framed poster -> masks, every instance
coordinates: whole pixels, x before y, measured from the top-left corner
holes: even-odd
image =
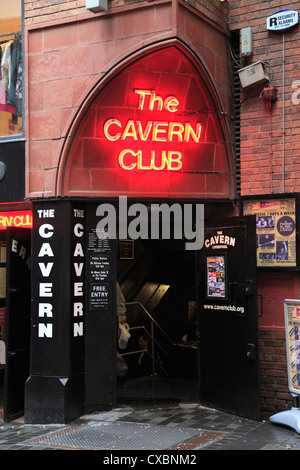
[[[128,239],[130,240],[126,240],[122,239],[120,240],[119,241],[119,258],[123,260],[129,259],[132,260],[134,259],[134,240]]]
[[[297,266],[296,233],[296,202],[295,198],[287,198],[269,199],[246,200],[243,201],[243,215],[256,215],[256,233],[257,255],[257,267],[281,267],[291,268]]]
[[[222,298],[222,299],[226,298],[226,279],[225,268],[226,270],[225,261],[225,255],[217,255],[215,256],[211,255],[207,255],[207,298]]]

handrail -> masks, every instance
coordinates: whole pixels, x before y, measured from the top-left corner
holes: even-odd
[[[152,360],[152,366],[153,374],[155,374],[155,369],[154,364],[156,364],[166,373],[165,369],[162,366],[155,358],[154,355],[154,345],[156,344],[167,357],[169,357],[169,355],[164,349],[154,338],[154,332],[153,325],[154,323],[157,327],[163,334],[167,339],[171,345],[173,345],[173,341],[171,339],[167,334],[156,321],[143,305],[139,302],[127,302],[126,301],[125,306],[134,305],[138,305],[146,314],[150,319],[151,321],[151,328],[152,334],[150,334],[144,326],[130,327],[131,330],[135,329],[139,329],[143,328],[151,339],[152,343],[152,348],[151,355],[147,350],[147,354],[151,356]],[[123,353],[122,355],[131,354],[129,353]],[[141,352],[143,352],[141,350],[134,353]]]
[[[158,365],[161,370],[166,374],[168,374],[167,373],[164,367],[155,359],[154,350],[154,343],[158,346],[163,353],[169,358],[169,355],[164,349],[154,338],[147,330],[142,324],[141,326],[131,327],[130,330],[139,329],[144,329],[147,334],[147,336],[151,339],[152,343],[152,353],[151,355],[147,349],[146,351],[146,349],[121,353],[121,356],[131,355],[135,354],[139,354],[143,352],[145,352],[151,357],[152,361],[152,371],[154,376],[155,374],[155,364]]]
[[[143,310],[149,317],[151,320],[160,330],[172,345],[173,345],[173,341],[171,339],[158,323],[156,321],[146,309],[140,302],[127,302],[126,301],[125,306],[130,305],[136,305],[140,306]]]
[[[144,352],[151,357],[152,361],[152,365],[154,363],[159,366],[164,373],[167,374],[167,373],[163,366],[150,354],[148,350],[144,349],[139,350],[135,351],[134,351],[122,353],[119,355],[124,356],[126,356],[136,354],[140,354],[143,352]],[[156,368],[152,367],[153,375],[155,375],[155,369]]]
[[[145,327],[146,326],[141,325],[141,326],[130,327],[130,330],[144,329],[148,336],[152,341],[153,342],[160,348],[167,357],[169,357],[169,355],[165,350],[152,336],[147,330]]]

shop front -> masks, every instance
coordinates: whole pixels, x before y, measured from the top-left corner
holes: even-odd
[[[180,40],[168,40],[144,49],[142,54],[135,54],[108,74],[86,98],[73,124],[61,154],[57,183],[57,196],[32,200],[33,221],[32,240],[32,295],[30,373],[25,386],[25,421],[29,423],[67,422],[87,412],[113,408],[117,402],[140,399],[136,386],[150,394],[142,397],[196,400],[247,416],[258,418],[257,343],[255,253],[252,217],[238,217],[235,203],[234,174],[230,123],[210,76],[199,58]],[[117,282],[125,296],[127,320],[131,328],[131,338],[125,351],[117,349]],[[138,345],[142,334],[146,332],[152,360],[150,373],[137,374],[135,366],[141,352]],[[117,380],[116,353],[121,354],[128,366],[126,381]],[[241,386],[240,374],[248,380]]]

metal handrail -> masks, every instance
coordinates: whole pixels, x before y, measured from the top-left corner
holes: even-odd
[[[150,319],[160,330],[172,345],[173,345],[173,341],[171,339],[158,323],[156,321],[146,309],[140,302],[126,302],[125,305],[137,305],[141,307],[143,311],[147,314]]]
[[[159,366],[160,369],[163,370],[163,371],[166,375],[167,373],[163,366],[150,354],[148,350],[144,349],[142,350],[140,350],[128,352],[120,354],[122,356],[124,356],[136,354],[140,354],[143,352],[144,352],[151,357],[152,361],[152,370],[154,376],[155,374],[155,370],[154,363]]]
[[[136,329],[144,329],[149,337],[151,338],[152,344],[152,349],[151,354],[146,350],[147,354],[151,356],[152,360],[152,370],[155,375],[155,363],[166,373],[166,372],[162,365],[157,362],[154,356],[155,347],[153,346],[157,345],[164,354],[168,357],[170,356],[161,345],[155,340],[154,335],[154,330],[153,325],[155,324],[157,328],[161,331],[170,344],[173,345],[173,341],[171,339],[142,304],[139,302],[126,302],[124,306],[134,305],[138,305],[146,314],[150,318],[151,322],[151,335],[144,326],[129,327],[131,330]],[[121,355],[126,355],[140,353],[144,350],[140,350],[135,352],[129,353],[124,353]]]
[[[147,336],[151,339],[152,343],[152,353],[150,354],[148,350],[144,349],[142,349],[135,351],[126,352],[119,354],[122,356],[137,354],[142,354],[140,353],[145,352],[151,357],[152,361],[152,372],[154,376],[156,374],[155,369],[155,364],[158,365],[161,370],[166,374],[168,374],[167,373],[163,366],[155,359],[154,350],[154,345],[155,343],[168,358],[170,356],[169,355],[159,343],[152,336],[142,324],[141,326],[131,327],[130,330],[139,329],[144,329],[147,334]]]
[[[148,337],[151,339],[152,343],[155,343],[168,358],[169,356],[169,355],[165,350],[160,344],[159,342],[155,340],[155,339],[148,331],[145,327],[146,326],[141,325],[141,326],[130,327],[130,330],[134,330],[141,329],[145,330],[145,333],[146,331]]]

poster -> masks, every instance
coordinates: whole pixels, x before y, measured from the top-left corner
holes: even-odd
[[[91,229],[88,234],[88,253],[89,271],[88,269],[89,277],[88,281],[89,283],[89,307],[91,311],[108,311],[111,305],[111,294],[112,290],[110,285],[112,274],[112,242],[109,238],[98,236],[96,229]]]
[[[296,267],[296,208],[295,199],[290,199],[281,199],[259,200],[244,201],[243,206],[243,211],[244,215],[256,215],[256,234],[257,256],[257,267]]]
[[[134,258],[134,240],[120,240],[119,243],[119,257],[124,260],[129,259],[133,260]]]
[[[292,393],[300,394],[300,300],[285,300],[284,303],[285,318],[286,340],[287,360],[289,384],[289,388]]]
[[[225,286],[225,256],[207,256],[207,297],[212,298],[225,298],[226,291]]]

